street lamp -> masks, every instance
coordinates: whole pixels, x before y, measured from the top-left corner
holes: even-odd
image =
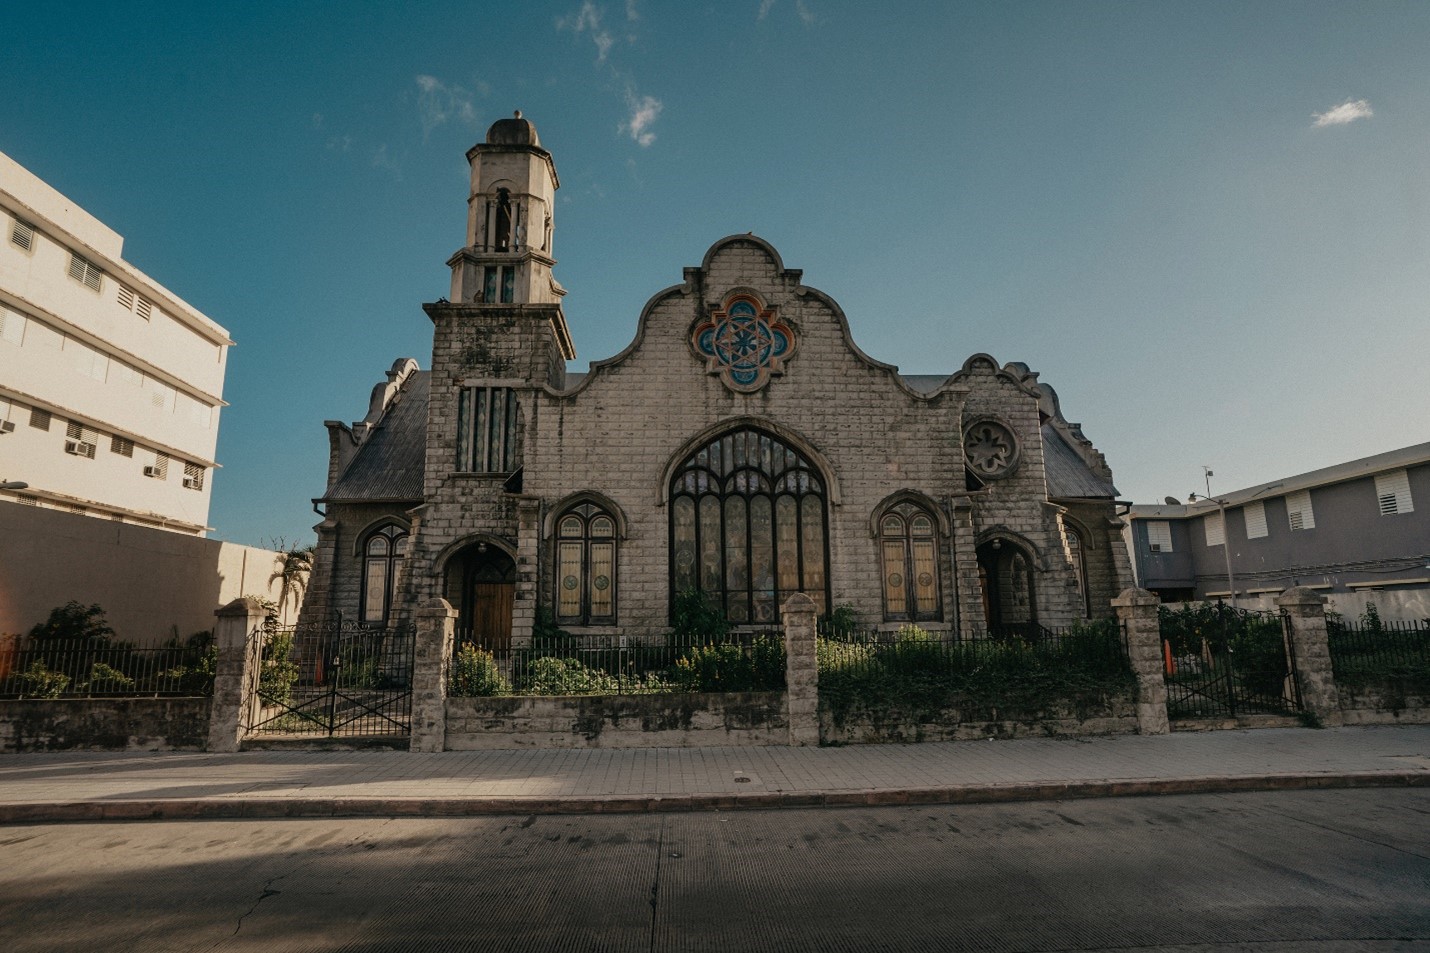
[[[1206,493],[1202,501],[1217,503],[1220,514],[1223,538],[1222,542],[1226,566],[1230,600],[1233,608],[1237,608],[1237,598],[1230,553],[1230,532],[1226,517],[1226,500],[1222,498],[1214,498],[1210,496],[1210,477],[1214,475],[1213,469],[1203,465]],[[1284,483],[1275,483],[1265,487],[1245,499],[1242,503],[1247,503],[1272,490],[1283,487]],[[1193,492],[1188,495],[1188,503],[1197,503],[1198,495]]]

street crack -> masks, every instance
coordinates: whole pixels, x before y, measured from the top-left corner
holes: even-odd
[[[282,892],[272,889],[272,885],[280,880],[285,879],[287,875],[283,874],[269,879],[264,885],[259,895],[249,909],[242,915],[238,919],[233,935],[238,935],[241,929],[244,920],[255,912],[260,904],[269,897],[278,895]]]

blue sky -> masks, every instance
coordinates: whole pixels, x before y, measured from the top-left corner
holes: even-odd
[[[398,355],[430,360],[430,323],[419,306],[448,292],[446,260],[463,240],[467,148],[514,108],[535,122],[561,173],[555,247],[580,369],[628,344],[642,305],[723,235],[753,230],[843,306],[859,345],[909,373],[948,373],[977,351],[1037,369],[1109,460],[1125,498],[1147,503],[1201,489],[1201,464],[1215,468],[1214,491],[1231,489],[1430,439],[1430,3],[913,3],[872,6],[831,0],[734,0],[708,5],[640,0],[392,4],[388,3],[6,4],[0,12],[7,91],[0,99],[0,148],[124,235],[126,257],[226,327],[233,336],[211,521],[223,539],[309,541],[327,456],[323,419],[360,419],[369,389]]]

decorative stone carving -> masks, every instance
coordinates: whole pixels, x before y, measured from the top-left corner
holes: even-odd
[[[1008,475],[1017,465],[1020,453],[1020,449],[1016,436],[1010,428],[996,420],[984,419],[976,421],[967,427],[963,436],[963,444],[966,461],[973,473],[981,479],[997,479]]]
[[[721,307],[713,310],[710,318],[696,327],[692,335],[692,345],[697,354],[706,359],[707,372],[720,375],[727,388],[742,393],[752,393],[764,387],[772,375],[784,373],[783,363],[795,350],[796,338],[792,329],[779,318],[775,309],[767,308],[754,294],[737,293],[729,296]]]

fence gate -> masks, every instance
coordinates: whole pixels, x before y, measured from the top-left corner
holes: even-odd
[[[244,708],[248,735],[366,736],[410,734],[412,682],[415,635],[414,627],[366,628],[350,623],[329,623],[286,628],[265,627],[250,638],[250,679]]]
[[[1289,618],[1283,614],[1280,618],[1229,610],[1193,627],[1163,628],[1164,666],[1169,719],[1222,718],[1256,714],[1293,714],[1302,711]]]

